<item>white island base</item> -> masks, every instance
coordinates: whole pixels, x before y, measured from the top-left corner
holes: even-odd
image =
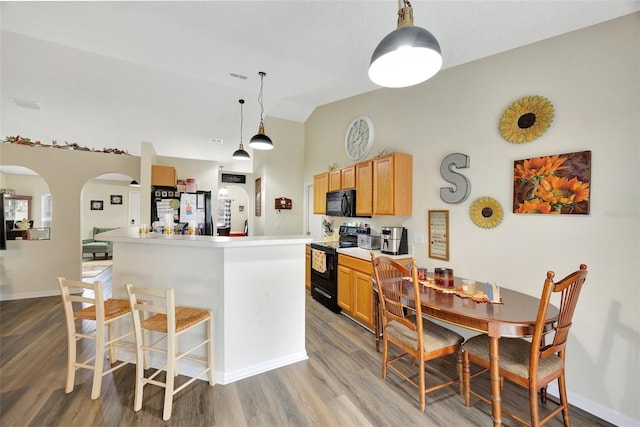
[[[100,239],[114,241],[113,262],[113,297],[126,298],[125,284],[154,288],[174,287],[176,304],[207,309],[214,311],[215,375],[217,383],[225,384],[309,358],[305,349],[305,245],[311,240],[303,236],[277,237],[250,237],[166,236],[151,234],[140,237],[124,228],[101,234]],[[189,376],[196,375],[200,367],[186,360],[179,362],[179,373]],[[188,348],[192,340],[187,336],[180,336],[179,349]],[[151,366],[160,367],[160,360],[151,359]]]

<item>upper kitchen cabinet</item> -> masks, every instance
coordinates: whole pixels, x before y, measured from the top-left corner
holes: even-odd
[[[373,162],[370,160],[355,165],[356,189],[356,215],[361,216],[372,216],[372,197],[373,191],[372,187],[373,179]]]
[[[329,184],[328,191],[334,191],[341,190],[342,186],[342,177],[340,168],[329,172]]]
[[[174,187],[176,186],[177,178],[176,169],[170,166],[152,165],[151,176],[151,184],[154,186],[165,186]]]
[[[408,154],[398,153],[394,153],[383,157],[373,159],[373,215],[381,215],[412,216],[412,156]]]
[[[314,186],[314,191],[313,214],[326,214],[326,194],[329,189],[329,173],[326,172],[321,174],[315,175],[313,180]]]
[[[341,175],[341,189],[356,189],[356,182],[355,165],[354,165],[340,169]]]
[[[335,170],[329,172],[329,191],[334,191],[348,189],[355,189],[356,187],[355,165]]]

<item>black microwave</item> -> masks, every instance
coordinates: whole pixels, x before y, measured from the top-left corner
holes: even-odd
[[[326,194],[326,215],[330,216],[349,217],[356,217],[356,190],[343,190],[328,192]]]

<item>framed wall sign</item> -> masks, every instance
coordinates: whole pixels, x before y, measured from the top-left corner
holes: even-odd
[[[103,201],[101,200],[91,200],[91,202],[90,206],[91,210],[103,210]]]
[[[429,250],[429,258],[439,259],[445,261],[449,260],[449,210],[428,210],[428,226],[429,234],[428,238]]]
[[[110,198],[110,203],[113,205],[122,205],[123,202],[122,195],[111,195]]]

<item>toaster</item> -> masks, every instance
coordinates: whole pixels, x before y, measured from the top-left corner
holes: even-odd
[[[357,237],[357,243],[359,248],[374,250],[380,249],[381,243],[380,236],[371,235],[367,234],[359,234]]]

